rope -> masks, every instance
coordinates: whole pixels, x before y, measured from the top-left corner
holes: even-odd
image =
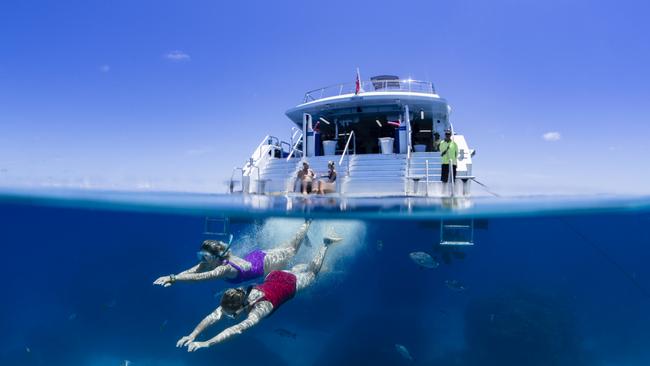
[[[564,219],[560,218],[559,220],[565,224],[567,228],[571,231],[577,236],[586,244],[603,257],[625,277],[644,295],[650,300],[650,291],[646,288],[638,281],[634,275],[629,272],[619,263],[613,258],[602,248],[591,241],[585,236],[570,224]]]
[[[481,186],[489,193],[495,196],[496,197],[500,197],[502,196],[492,191],[484,184],[479,181],[475,178],[472,180]]]

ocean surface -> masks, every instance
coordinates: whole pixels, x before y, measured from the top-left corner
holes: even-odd
[[[180,366],[185,365],[456,365],[461,366],[650,365],[650,197],[615,197],[607,196],[450,199],[343,199],[324,197],[269,197],[75,191],[8,191],[0,194],[0,275],[3,296],[0,305],[0,365]],[[167,288],[152,285],[155,278],[187,269],[197,263],[196,255],[202,240],[233,233],[233,251],[241,256],[256,248],[273,248],[291,237],[307,216],[314,219],[306,241],[293,263],[307,263],[321,244],[324,235],[332,231],[345,239],[331,248],[315,284],[286,303],[256,327],[224,343],[190,353],[175,344],[218,306],[221,292],[230,286],[222,281],[176,284]],[[420,265],[412,259],[412,252],[424,252],[433,257],[435,269]],[[234,322],[226,319],[207,330],[202,339],[210,338]],[[473,242],[472,246],[440,246],[444,239]]]

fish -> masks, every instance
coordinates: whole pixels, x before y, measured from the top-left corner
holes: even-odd
[[[493,313],[491,314],[490,315],[490,322],[494,322],[495,316],[495,314]]]
[[[31,349],[29,347],[25,347],[25,351],[28,353],[31,353]]]
[[[68,320],[71,321],[75,320],[77,318],[77,314],[76,313],[72,313],[68,316]]]
[[[214,293],[213,297],[216,299],[221,299],[223,295],[226,290],[227,289],[223,289],[221,290],[220,290]]]
[[[425,252],[413,252],[408,255],[417,265],[423,268],[433,269],[438,268],[439,264],[432,256]]]
[[[163,331],[166,326],[167,326],[168,322],[168,321],[169,320],[165,319],[160,326],[160,331]]]
[[[377,240],[376,246],[376,250],[380,252],[384,249],[383,248],[384,244],[382,240]]]
[[[399,344],[395,344],[395,347],[398,353],[405,359],[409,361],[413,361],[414,360],[409,351],[404,345]]]
[[[285,329],[281,328],[277,328],[273,331],[277,334],[282,337],[296,339],[297,335],[297,334]]]
[[[454,291],[459,292],[463,291],[466,289],[465,287],[460,281],[456,280],[445,280],[445,285],[450,289]]]
[[[130,366],[132,362],[129,360],[124,360],[121,366]]]

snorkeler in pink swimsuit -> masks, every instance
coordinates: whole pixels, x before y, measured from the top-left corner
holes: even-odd
[[[201,263],[181,273],[159,277],[153,284],[168,287],[178,281],[200,281],[216,279],[223,279],[231,283],[236,284],[263,277],[272,271],[286,268],[290,260],[295,256],[306,236],[311,220],[306,220],[291,240],[277,248],[268,250],[254,250],[242,258],[232,255],[228,244],[217,240],[205,240],[201,246],[201,250],[197,254]]]
[[[296,293],[308,287],[313,284],[322,266],[323,261],[330,245],[341,240],[340,238],[324,238],[324,245],[309,264],[300,264],[287,271],[276,270],[269,273],[261,284],[247,288],[234,288],[226,291],[221,300],[221,305],[201,321],[193,331],[187,336],[182,337],[177,343],[177,347],[187,346],[189,352],[215,345],[256,325],[263,319],[269,316],[283,304],[294,297]],[[233,318],[237,318],[240,314],[245,314],[246,318],[239,323],[224,330],[214,337],[206,341],[195,341],[196,337],[207,328],[217,322],[225,316]]]

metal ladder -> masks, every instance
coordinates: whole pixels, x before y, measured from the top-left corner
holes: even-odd
[[[474,246],[474,219],[441,219],[440,224],[440,245],[451,246]]]
[[[207,236],[216,237],[221,239],[227,243],[231,235],[230,230],[230,219],[227,217],[206,217],[205,219],[204,230],[203,234]]]

